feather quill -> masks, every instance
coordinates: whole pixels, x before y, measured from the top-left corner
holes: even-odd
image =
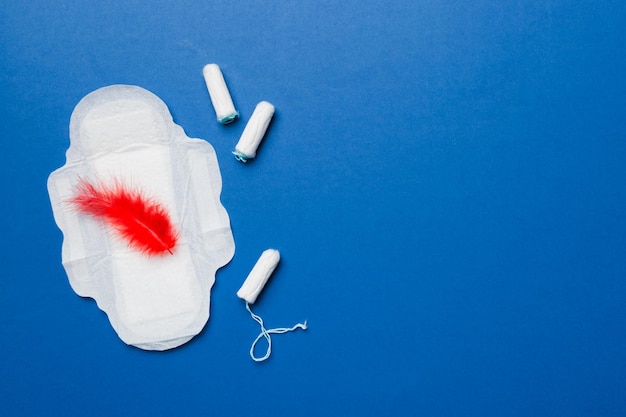
[[[76,194],[70,201],[78,211],[91,216],[106,224],[128,242],[129,246],[149,256],[158,255],[168,251],[171,255],[178,238],[167,211],[159,202],[142,196],[140,192],[126,188],[123,184],[117,181],[109,186],[101,184],[96,185],[81,179],[76,189]]]

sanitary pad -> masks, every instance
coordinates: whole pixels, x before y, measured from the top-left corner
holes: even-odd
[[[105,312],[118,335],[126,343],[146,350],[165,350],[184,344],[201,331],[209,317],[210,291],[215,279],[215,271],[230,261],[234,253],[234,242],[228,215],[220,200],[222,181],[214,148],[206,141],[187,137],[182,128],[175,124],[165,104],[154,94],[137,86],[115,85],[95,90],[81,100],[72,114],[70,125],[70,146],[66,155],[66,164],[51,174],[48,180],[48,188],[55,221],[63,233],[62,262],[74,291],[81,296],[95,299],[99,308]],[[152,254],[139,250],[109,224],[78,209],[73,202],[86,182],[106,188],[124,187],[151,202],[156,202],[167,215],[173,229],[172,247],[158,254]]]

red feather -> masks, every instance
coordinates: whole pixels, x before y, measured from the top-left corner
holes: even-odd
[[[149,256],[161,254],[167,251],[171,254],[178,238],[166,210],[160,203],[144,197],[137,191],[128,190],[121,183],[117,182],[108,187],[101,184],[97,187],[87,181],[81,180],[77,188],[77,194],[70,200],[80,212],[90,215],[103,222],[113,229],[128,242],[129,246],[142,252]]]

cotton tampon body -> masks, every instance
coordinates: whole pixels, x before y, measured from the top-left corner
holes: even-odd
[[[257,105],[240,138],[233,153],[237,159],[243,162],[255,157],[258,148],[266,132],[275,111],[275,107],[270,103],[266,101],[261,101]]]
[[[203,69],[203,74],[210,98],[216,113],[217,121],[222,124],[227,124],[233,121],[239,115],[234,106],[232,99],[220,68],[217,64],[207,64]]]
[[[268,249],[263,252],[241,287],[237,293],[237,296],[250,304],[254,304],[258,296],[266,284],[269,278],[275,269],[280,259],[280,254],[278,250],[272,249]]]

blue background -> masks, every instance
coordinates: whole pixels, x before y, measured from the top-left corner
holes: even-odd
[[[626,4],[622,1],[272,1],[254,2],[210,1],[36,1],[4,1],[0,11],[0,188],[4,194],[0,211],[0,414],[8,416],[330,415],[511,416],[625,416],[626,408]],[[70,114],[81,97],[100,87],[118,83],[141,85],[161,97],[189,136],[207,139],[217,150],[223,177],[222,200],[230,215],[237,248],[233,261],[218,272],[208,325],[190,344],[166,353],[145,352],[122,344],[95,302],[74,295],[60,262],[62,236],[53,219],[46,188],[48,173],[64,164]],[[310,330],[275,337],[273,357],[260,365],[251,361],[247,351],[258,330],[235,293],[261,252],[270,246],[280,249],[284,259],[254,309],[271,326],[288,326],[308,318]],[[274,102],[278,111],[255,161],[243,166],[230,154],[258,100]],[[227,127],[217,123],[200,70],[211,61],[220,64],[242,119]]]

